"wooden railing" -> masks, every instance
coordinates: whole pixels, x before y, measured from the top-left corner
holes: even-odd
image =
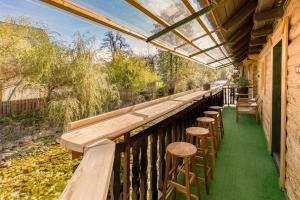
[[[106,132],[108,122],[112,124],[111,129],[117,129],[118,123],[113,122],[114,118],[118,119],[124,115],[123,110],[107,113],[108,117],[101,115],[86,120],[82,120],[69,124],[70,131],[63,138],[62,145],[74,151],[85,152],[82,162],[69,182],[60,199],[77,199],[77,197],[89,193],[89,198],[83,199],[158,199],[163,182],[165,165],[165,154],[167,145],[173,141],[185,141],[185,127],[193,126],[197,117],[201,116],[203,111],[207,110],[210,105],[218,105],[223,106],[223,87],[218,87],[208,91],[194,90],[170,97],[139,105],[135,107],[131,107],[126,115],[128,117],[133,114],[143,118],[148,123],[132,123],[130,120],[125,122],[129,128],[122,128],[128,131],[118,135],[114,131],[108,136]],[[115,146],[115,151],[114,156],[98,149],[94,151],[91,145],[86,146],[87,142],[78,139],[78,135],[94,136],[97,129],[102,133],[96,134],[98,139],[99,135],[110,139],[114,138]],[[113,158],[112,172],[111,176],[106,169],[109,169],[109,165],[105,166],[105,170],[99,163],[107,162]],[[110,185],[108,195],[105,187],[99,187],[99,182],[107,183],[110,178]],[[169,105],[165,103],[170,101],[177,104],[171,109],[162,107]],[[140,111],[147,111],[148,115]],[[161,108],[155,111],[152,108]],[[150,118],[149,113],[154,116]]]
[[[83,200],[81,199],[93,200],[106,199],[109,187],[110,180],[113,164],[115,152],[115,143],[109,140],[103,140],[92,145],[86,149],[85,155],[76,170],[64,191],[59,198],[62,200]]]
[[[44,104],[45,100],[44,98],[36,98],[32,99],[27,99],[8,101],[0,101],[0,116],[5,116],[9,115],[13,113],[21,113],[33,111],[40,109]]]
[[[215,93],[205,96],[197,100],[192,103],[180,108],[157,120],[147,127],[141,128],[141,131],[133,131],[125,135],[124,140],[116,144],[115,158],[114,163],[112,180],[110,189],[111,199],[158,199],[162,187],[165,169],[166,165],[165,160],[165,154],[167,145],[172,142],[177,141],[186,141],[185,129],[188,127],[193,126],[197,117],[201,116],[203,111],[208,110],[209,105],[218,105],[223,106],[223,89]]]

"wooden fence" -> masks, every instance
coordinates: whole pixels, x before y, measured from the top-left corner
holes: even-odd
[[[0,116],[5,116],[9,115],[13,113],[21,113],[28,112],[40,109],[45,103],[45,99],[43,98],[36,98],[32,99],[26,99],[10,101],[0,101]]]

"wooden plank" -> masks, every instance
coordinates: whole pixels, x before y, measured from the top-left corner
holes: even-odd
[[[278,7],[274,8],[264,11],[257,13],[254,14],[254,20],[257,21],[264,21],[273,20],[279,18],[281,18],[283,16],[284,12],[283,7]]]
[[[251,35],[254,39],[255,38],[269,35],[270,34],[273,32],[273,28],[272,26],[269,26],[261,28],[253,30],[252,29]]]
[[[267,41],[266,37],[262,37],[254,39],[251,40],[249,45],[252,46],[264,45]]]
[[[87,199],[91,200],[95,200],[106,199],[108,191],[113,164],[114,159],[115,147],[115,143],[111,141],[107,140],[103,140],[87,148],[85,155],[83,159],[65,188],[59,199],[62,200],[70,200],[68,199],[76,200]]]
[[[148,181],[147,177],[148,173],[147,166],[148,168],[148,137],[146,136],[142,139],[141,144],[141,154],[140,165],[141,169],[140,178],[140,199],[143,200],[147,200],[147,191]]]
[[[286,167],[286,146],[287,124],[287,89],[288,91],[287,82],[287,65],[288,55],[289,33],[288,35],[289,27],[289,20],[287,16],[283,21],[284,25],[282,39],[282,69],[281,74],[282,72],[281,83],[282,81],[281,90],[281,127],[280,156],[280,185],[283,189],[285,187]]]
[[[140,141],[134,141],[133,147],[132,150],[133,157],[132,170],[132,174],[134,174],[132,177],[132,200],[139,200],[140,198],[140,190],[139,192],[140,186],[140,150],[141,144],[140,146]]]
[[[121,136],[125,133],[151,121],[187,104],[193,102],[193,100],[201,97],[204,95],[209,94],[210,91],[198,91],[196,89],[194,93],[186,92],[184,96],[178,95],[174,95],[170,97],[165,98],[165,101],[156,101],[160,103],[154,104],[149,104],[150,106],[140,109],[133,111],[144,116],[139,116],[135,115],[130,112],[118,115],[107,113],[108,116],[115,116],[110,118],[106,119],[105,114],[97,119],[105,119],[103,120],[97,121],[93,119],[91,124],[69,131],[61,136],[61,145],[73,151],[83,152],[84,148],[88,145],[104,138],[113,139]],[[217,91],[222,87],[220,86],[218,87],[212,88],[212,91]],[[117,110],[113,112],[118,113]]]
[[[125,146],[124,153],[124,160],[123,177],[123,199],[126,200],[131,198],[129,198],[130,190],[130,132],[124,134],[124,142]]]
[[[157,168],[157,158],[158,138],[158,132],[156,132],[150,136],[150,142],[151,146],[150,155],[151,166],[150,181],[150,199],[158,199],[158,192],[157,179],[158,175]],[[161,165],[161,162],[160,163]]]

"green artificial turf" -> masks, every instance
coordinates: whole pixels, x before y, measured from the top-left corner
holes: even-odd
[[[221,143],[218,151],[218,155],[214,172],[214,179],[210,183],[210,195],[205,195],[205,187],[204,183],[200,183],[202,200],[285,200],[285,193],[280,190],[279,183],[279,177],[272,159],[267,150],[267,145],[261,124],[257,125],[253,116],[245,115],[241,115],[239,123],[236,123],[235,118],[235,108],[225,108],[223,112],[223,119],[225,131],[225,136]],[[177,193],[177,199],[185,199],[185,195]],[[191,192],[195,194],[194,186]]]

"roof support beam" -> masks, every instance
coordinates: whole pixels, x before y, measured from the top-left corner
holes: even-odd
[[[213,2],[210,5],[200,10],[185,18],[164,29],[153,35],[148,38],[147,37],[147,42],[149,42],[171,31],[179,27],[188,22],[189,22],[197,17],[207,13],[213,10],[217,7],[217,3]]]
[[[259,29],[253,30],[252,29],[251,36],[254,38],[260,37],[264,36],[268,36],[267,35],[272,33],[273,31],[273,30],[272,26],[267,26],[269,27],[264,27]]]
[[[232,44],[234,44],[239,41],[243,38],[251,31],[252,27],[247,25],[246,27],[242,28],[238,31],[231,37],[230,36],[229,42]]]
[[[276,7],[278,8],[273,8],[268,10],[257,13],[254,14],[254,20],[257,21],[266,21],[273,20],[279,18],[281,18],[283,16],[284,12],[283,7]]]
[[[242,39],[240,42],[230,48],[235,52],[242,48],[243,46],[247,46],[248,48],[249,41],[250,40],[246,38],[249,38],[251,36],[247,37],[248,36],[245,37],[246,39]]]
[[[259,46],[251,47],[248,49],[248,53],[250,54],[254,54],[259,53],[262,49],[262,45]]]
[[[236,46],[240,45],[241,43],[245,43],[245,42],[250,40],[251,39],[250,32],[246,33],[248,34],[243,34],[243,37],[237,38],[240,39],[235,41],[231,43],[230,42],[230,47],[233,48]]]
[[[223,24],[223,29],[229,32],[230,32],[241,26],[246,20],[254,11],[257,3],[254,1],[250,1],[244,5],[237,13]]]
[[[206,52],[219,47],[224,45],[227,43],[222,43],[217,45],[216,45],[212,47],[202,50],[191,55],[188,57],[192,57]]]
[[[267,41],[266,37],[262,37],[255,39],[251,40],[249,45],[252,46],[264,45]]]

